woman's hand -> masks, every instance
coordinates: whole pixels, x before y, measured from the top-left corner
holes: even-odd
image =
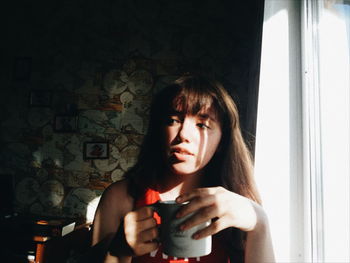
[[[125,238],[128,244],[133,251],[135,256],[140,256],[153,251],[157,249],[159,243],[155,240],[158,236],[157,223],[153,216],[153,209],[149,207],[143,207],[135,211],[132,211],[126,214],[124,218],[124,228]]]
[[[257,205],[247,198],[229,191],[222,187],[215,187],[211,188],[200,188],[188,193],[180,195],[176,200],[179,203],[191,201],[179,211],[177,215],[178,217],[182,217],[194,212],[196,213],[180,226],[181,230],[185,230],[209,220],[214,219],[209,226],[197,232],[194,236],[195,239],[199,239],[217,233],[222,230],[229,227],[235,227],[245,231],[253,231],[257,223],[259,218],[253,205]]]

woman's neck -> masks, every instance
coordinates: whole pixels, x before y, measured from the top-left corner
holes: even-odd
[[[166,200],[174,200],[181,194],[189,192],[194,189],[200,187],[200,179],[201,175],[200,174],[190,175],[184,175],[186,176],[179,175],[169,174],[166,176],[164,176],[164,180],[163,180],[158,184],[157,189],[159,192],[161,200],[165,201]]]

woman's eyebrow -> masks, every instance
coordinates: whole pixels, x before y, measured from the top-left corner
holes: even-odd
[[[169,115],[177,115],[177,116],[185,114],[183,112],[175,110],[171,110],[170,112],[169,110]]]
[[[215,115],[206,113],[201,113],[203,114],[198,114],[199,118],[205,120],[209,119],[210,120],[217,122],[217,117],[216,119]]]

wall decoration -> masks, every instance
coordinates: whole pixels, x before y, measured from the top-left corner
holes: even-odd
[[[82,188],[75,188],[70,191],[66,197],[63,205],[67,215],[77,217],[86,218],[88,222],[92,222],[95,210],[96,210],[99,200],[99,196],[102,194],[98,191],[95,191],[90,189]],[[99,195],[98,197],[97,192]]]
[[[46,90],[31,90],[29,100],[29,106],[34,107],[49,107],[51,106],[52,98],[52,91]]]
[[[32,203],[37,199],[39,192],[40,186],[38,182],[38,181],[33,178],[29,177],[25,177],[17,184],[15,192],[15,196],[17,201],[22,205],[27,205]]]
[[[126,73],[124,71],[116,70],[112,70],[105,74],[104,79],[104,89],[106,93],[106,95],[110,98],[112,98],[117,95],[120,94],[126,90],[128,86],[127,86],[126,82],[128,81],[128,77]]]
[[[251,40],[256,41],[256,32],[248,32],[241,22],[233,24],[231,13],[220,11],[226,4],[213,4],[216,9],[208,8],[206,4],[193,6],[180,4],[176,1],[169,2],[169,6],[151,2],[149,7],[160,11],[145,14],[133,0],[128,5],[110,4],[100,1],[97,5],[107,12],[112,6],[115,17],[102,12],[85,18],[83,23],[77,23],[72,30],[60,30],[69,25],[66,15],[60,15],[65,3],[58,4],[58,13],[53,18],[55,23],[47,22],[48,35],[38,39],[34,35],[29,38],[21,30],[36,31],[31,24],[24,24],[41,11],[40,3],[33,3],[33,7],[18,21],[18,34],[13,34],[13,40],[7,43],[7,53],[2,63],[9,66],[0,77],[4,93],[1,109],[0,123],[2,136],[6,143],[0,150],[4,160],[2,168],[15,173],[15,211],[20,212],[33,212],[56,216],[86,215],[87,199],[82,204],[79,199],[83,196],[97,197],[108,184],[122,179],[125,172],[135,164],[148,124],[149,105],[154,94],[171,83],[185,72],[196,70],[225,81],[224,85],[241,99],[240,105],[245,107],[249,83],[244,74],[251,63],[252,54],[258,53],[249,49]],[[68,15],[73,19],[82,12],[77,4]],[[86,6],[86,12],[93,12],[94,5]],[[190,13],[198,14],[194,21]],[[217,25],[211,21],[223,21]],[[47,187],[47,192],[40,193]],[[69,207],[61,205],[70,203]]]
[[[139,155],[140,149],[141,148],[135,145],[129,145],[122,150],[121,154],[120,163],[120,167],[121,167],[123,171],[127,171],[129,169],[135,164],[136,164],[138,155]]]
[[[78,128],[78,117],[74,115],[56,115],[55,117],[54,124],[54,128],[55,132],[71,133],[76,132],[77,132]]]
[[[93,161],[95,167],[101,172],[110,172],[117,168],[117,167],[119,164],[119,160],[113,159],[115,158],[112,158],[108,159],[97,159]]]
[[[118,181],[123,179],[124,173],[124,171],[120,169],[115,169],[111,174],[111,180],[114,182]]]
[[[151,89],[153,85],[153,78],[151,73],[145,70],[135,70],[130,76],[128,80],[128,88],[136,95],[144,95],[148,93]]]
[[[108,142],[85,142],[84,145],[84,152],[83,156],[85,160],[94,159],[108,159],[109,157],[109,146]]]
[[[48,180],[41,185],[40,190],[38,196],[41,203],[44,207],[48,208],[55,207],[59,205],[63,199],[64,195],[64,187],[62,183],[57,180]]]
[[[122,149],[128,145],[128,137],[124,134],[119,134],[114,141],[114,144],[119,148],[117,149]]]

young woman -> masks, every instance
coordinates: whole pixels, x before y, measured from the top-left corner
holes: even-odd
[[[274,258],[267,218],[260,204],[260,199],[254,183],[251,157],[241,135],[238,112],[233,100],[220,84],[198,76],[186,76],[179,79],[172,85],[162,90],[155,98],[151,106],[149,128],[142,147],[137,164],[126,174],[126,179],[112,184],[103,194],[94,218],[92,246],[100,247],[101,262],[253,262],[274,262]],[[196,213],[180,227],[184,230],[208,220],[212,222],[209,226],[196,233],[192,238],[199,239],[213,234],[213,246],[212,253],[200,258],[176,259],[163,255],[161,245],[157,241],[158,234],[157,223],[151,208],[146,206],[159,200],[175,200],[179,202],[190,201],[178,212],[178,217],[182,217],[194,211]]]

